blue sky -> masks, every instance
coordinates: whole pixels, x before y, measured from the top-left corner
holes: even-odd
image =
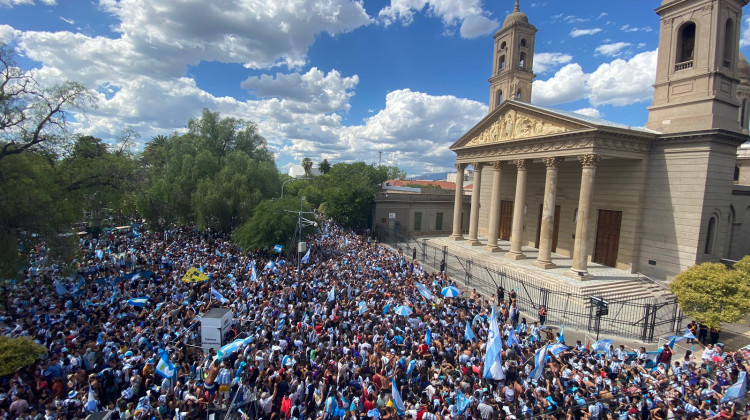
[[[194,0],[0,0],[0,40],[17,49],[19,66],[34,72],[38,79],[49,85],[65,80],[77,80],[97,92],[98,106],[75,116],[71,129],[112,141],[126,128],[139,132],[141,144],[154,136],[182,130],[204,108],[257,123],[282,171],[307,156],[314,160],[376,162],[381,151],[384,164],[399,166],[413,176],[450,171],[456,156],[447,148],[486,114],[492,58],[493,35],[513,8],[514,0],[232,0],[216,1]],[[653,10],[660,2],[651,0],[573,1],[554,0],[540,1],[521,0],[520,8],[537,28],[534,69],[537,76],[533,89],[532,102],[638,126],[645,124],[652,93],[659,21]],[[742,51],[747,54],[750,37],[744,17]]]

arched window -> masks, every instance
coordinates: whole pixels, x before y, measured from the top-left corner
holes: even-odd
[[[521,52],[520,55],[519,66],[521,69],[525,69],[526,59],[526,54],[525,52]]]
[[[502,90],[498,90],[496,96],[496,105],[500,105],[502,103],[503,99],[503,94]]]
[[[677,41],[678,42],[677,49],[677,55],[676,59],[677,63],[691,62],[693,59],[695,43],[696,27],[695,23],[689,22],[679,29]],[[678,68],[679,69],[692,67],[692,62],[690,66]]]
[[[498,70],[501,71],[505,69],[506,63],[506,59],[505,55],[502,55],[499,60],[498,66]]]
[[[708,225],[704,248],[704,254],[712,254],[714,246],[716,230],[716,217],[712,216],[709,220]]]
[[[735,182],[739,182],[740,168],[739,166],[735,166],[734,171],[733,181]]]
[[[526,47],[527,43],[526,39],[521,39],[520,44],[521,47]]]
[[[521,89],[518,89],[516,94],[516,98],[519,99],[521,98],[522,94],[522,93]]]
[[[741,106],[740,125],[741,128],[747,128],[747,114],[746,116],[747,110],[748,100],[743,98]]]
[[[730,67],[732,60],[733,56],[734,42],[734,32],[733,23],[732,19],[728,19],[725,24],[723,64],[726,67]]]
[[[501,44],[500,49],[502,50],[506,49],[507,44],[506,43],[504,40]]]

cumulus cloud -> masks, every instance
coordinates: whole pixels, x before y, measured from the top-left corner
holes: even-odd
[[[407,171],[411,174],[420,174],[450,170],[455,155],[447,148],[486,115],[487,106],[478,102],[453,96],[434,96],[405,89],[387,93],[385,108],[366,120],[363,125],[347,127],[343,127],[340,134],[342,150],[337,158],[356,160],[363,150],[382,151],[387,164],[402,167],[404,162],[408,163]]]
[[[601,118],[601,113],[598,109],[587,107],[589,108],[584,108],[573,111],[573,112],[589,117],[597,118]]]
[[[651,51],[638,54],[628,60],[617,59],[609,63],[603,63],[592,73],[586,74],[578,63],[568,64],[559,70],[554,76],[547,80],[538,80],[533,83],[532,100],[542,105],[553,105],[573,102],[582,99],[587,99],[592,106],[596,107],[602,105],[624,106],[648,100],[652,97],[653,93],[652,85],[655,77],[657,51]]]
[[[543,74],[571,61],[573,57],[571,55],[562,53],[555,52],[553,53],[535,53],[534,56],[533,65],[535,73],[539,74]]]
[[[614,57],[618,56],[622,54],[624,49],[630,46],[632,44],[625,42],[615,42],[617,43],[604,44],[596,47],[595,51],[600,54],[607,56]]]
[[[570,33],[570,37],[576,38],[581,36],[592,35],[596,34],[602,31],[602,28],[580,29],[574,28]]]
[[[749,16],[744,19],[744,24],[742,29],[740,42],[740,46],[743,47],[750,45],[750,16]]]
[[[636,27],[629,25],[624,25],[619,29],[624,32],[651,32],[653,29],[650,27]]]
[[[22,32],[8,25],[0,24],[0,43],[9,44],[14,41],[20,36]]]
[[[396,22],[406,25],[411,24],[416,13],[425,11],[427,15],[440,18],[446,27],[446,33],[452,33],[454,28],[460,24],[460,35],[465,38],[473,38],[490,33],[499,26],[498,21],[489,18],[489,12],[484,10],[480,0],[391,0],[389,4],[379,11],[378,19],[383,25],[388,26]]]
[[[325,113],[349,109],[349,98],[354,94],[353,90],[360,80],[357,75],[342,78],[338,71],[334,70],[326,74],[313,66],[306,74],[295,73],[287,74],[277,73],[275,77],[268,75],[249,78],[241,83],[241,87],[254,91],[256,96],[264,98],[275,97],[297,103],[300,112],[310,112]]]

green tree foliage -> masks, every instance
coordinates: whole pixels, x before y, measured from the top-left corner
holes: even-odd
[[[298,221],[296,212],[300,209],[300,197],[285,195],[284,199],[268,200],[264,201],[257,206],[251,218],[233,232],[233,240],[241,247],[246,250],[262,248],[268,249],[277,244],[286,244],[290,246]],[[303,203],[303,211],[309,211],[309,203]],[[302,231],[305,236],[306,230]]]
[[[306,177],[310,177],[313,164],[312,160],[308,157],[302,158],[301,165],[302,166]]]
[[[6,336],[0,336],[0,376],[10,375],[23,368],[31,366],[40,358],[48,352],[45,347],[35,343],[30,337],[11,338]]]
[[[327,216],[346,226],[356,228],[364,228],[369,226],[371,222],[371,213],[375,195],[380,189],[381,184],[388,179],[388,169],[384,167],[373,167],[362,162],[352,163],[353,164],[339,163],[332,166],[330,172],[314,179],[311,183],[301,190],[315,208],[322,206],[325,210]]]
[[[727,269],[725,265],[717,263],[704,263],[690,268],[677,275],[674,281],[670,284],[670,288],[677,298],[681,309],[689,316],[710,328],[718,327],[725,322],[729,323],[740,322],[750,311],[750,264],[750,256],[746,256],[731,269]]]
[[[229,230],[244,223],[251,215],[256,205],[264,199],[277,195],[281,185],[273,156],[267,149],[265,140],[259,135],[255,124],[232,118],[220,118],[219,114],[204,110],[200,118],[188,121],[188,133],[168,137],[156,136],[145,148],[141,158],[149,185],[145,193],[137,197],[137,207],[141,215],[154,225],[177,223],[181,224],[194,223],[201,227]]]
[[[394,179],[401,180],[405,180],[407,176],[407,173],[394,166],[383,166],[379,167],[382,168],[386,171],[387,180]]]
[[[330,172],[331,166],[327,159],[323,159],[319,164],[319,169],[321,174],[326,174]]]
[[[53,151],[62,148],[60,143],[66,139],[66,112],[71,109],[84,109],[93,104],[93,97],[87,88],[77,83],[67,82],[51,87],[43,87],[28,73],[15,66],[14,51],[0,42],[0,160],[31,150],[42,150]]]

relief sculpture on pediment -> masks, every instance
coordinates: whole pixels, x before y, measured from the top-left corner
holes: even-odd
[[[476,134],[465,146],[472,146],[496,143],[504,141],[562,133],[570,130],[570,128],[516,112],[515,110],[509,110],[508,112],[482,131]]]

